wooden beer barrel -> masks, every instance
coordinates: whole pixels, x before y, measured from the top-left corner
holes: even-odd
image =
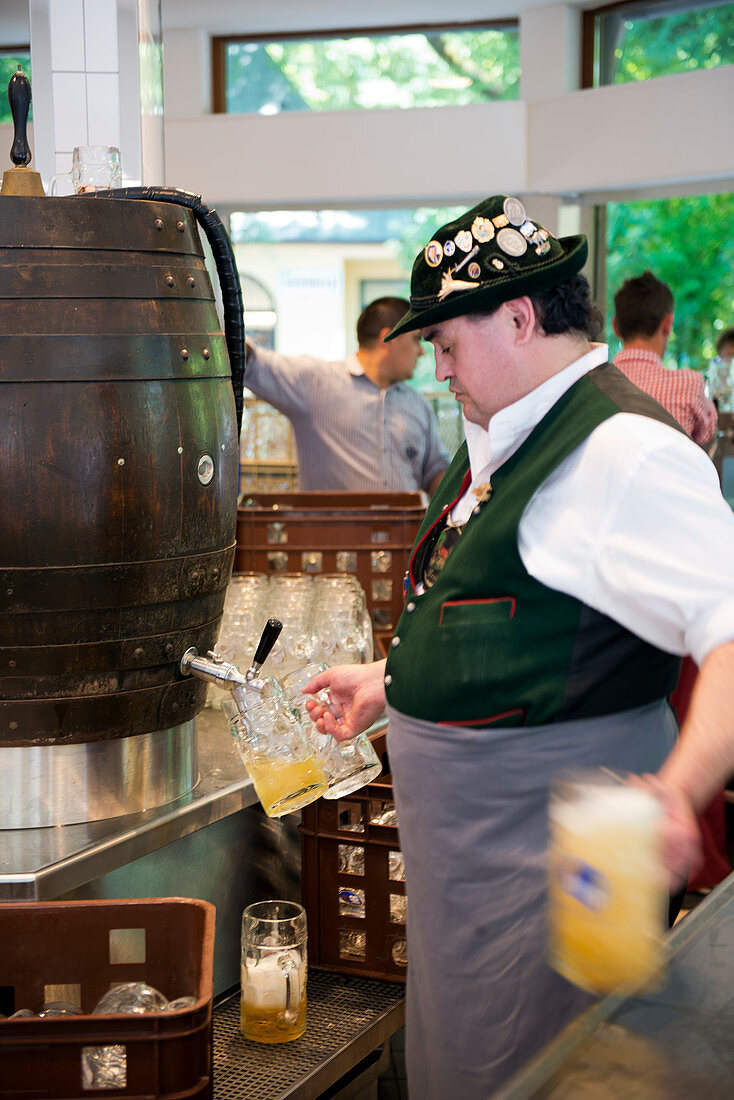
[[[60,745],[111,739],[169,728],[189,720],[204,704],[207,684],[179,673],[180,656],[192,645],[204,652],[215,644],[235,550],[238,439],[229,363],[194,217],[183,206],[151,200],[0,197],[0,473],[3,489],[0,516],[0,746]]]

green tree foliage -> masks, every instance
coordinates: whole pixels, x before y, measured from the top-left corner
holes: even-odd
[[[734,4],[728,3],[674,13],[648,16],[643,13],[626,16],[622,11],[600,16],[601,84],[644,80],[662,75],[716,67],[721,65],[734,63]]]
[[[675,319],[673,335],[668,348],[668,358],[680,366],[701,367],[715,354],[714,343],[719,329],[734,324],[734,234],[734,194],[722,194],[608,205],[607,264],[608,295],[606,316],[609,322],[613,314],[613,296],[624,281],[648,269],[671,287],[675,301]],[[618,344],[609,326],[608,337],[614,347]]]
[[[227,52],[227,111],[259,111],[266,113],[295,109],[332,110],[421,107],[474,103],[517,98],[519,83],[519,44],[517,28],[383,35],[369,37],[286,40],[264,44],[230,42]]]

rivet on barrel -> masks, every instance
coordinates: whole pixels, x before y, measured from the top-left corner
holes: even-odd
[[[185,226],[183,221],[178,221],[177,224],[177,228],[178,232],[183,233],[185,229]]]
[[[188,349],[184,348],[182,348],[180,353],[181,357],[182,360],[187,361],[189,357]]]
[[[164,222],[160,219],[155,219],[154,226],[157,231],[162,231],[164,227]]]
[[[134,657],[138,658],[138,659],[142,657],[144,653],[144,651],[142,647],[137,647],[134,651]]]
[[[202,355],[205,361],[208,361],[210,357],[210,353],[209,349],[205,347],[202,351]]]
[[[124,466],[125,464],[125,459],[123,458],[119,458],[117,461],[119,466]]]
[[[189,276],[187,280],[188,285],[192,288],[195,287],[196,283],[195,279],[193,276]]]
[[[175,285],[175,281],[173,277],[174,276],[168,275],[165,278],[165,282],[167,286],[172,287]]]

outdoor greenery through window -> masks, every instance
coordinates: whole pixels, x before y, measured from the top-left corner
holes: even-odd
[[[644,80],[658,76],[711,68],[734,63],[734,3],[728,2],[699,4],[678,0],[654,0],[641,3],[624,3],[586,13],[585,18],[593,21],[593,79],[587,82],[595,86]]]
[[[670,286],[675,302],[673,333],[667,349],[666,361],[672,366],[703,368],[715,354],[715,340],[722,330],[734,325],[734,288],[731,275],[734,268],[734,238],[730,229],[734,223],[734,194],[693,196],[607,205],[607,337],[613,355],[620,345],[611,329],[615,293],[626,279],[639,275],[647,269]]]
[[[0,48],[0,123],[12,123],[12,118],[7,93],[9,81],[20,65],[24,74],[30,79],[31,75],[30,66],[30,47],[21,48]],[[29,117],[32,117],[32,105]]]
[[[360,34],[349,37],[296,37],[277,40],[215,40],[215,58],[219,49],[224,88],[217,107],[229,113],[251,112],[269,115],[292,110],[336,110],[427,107],[467,104],[517,98],[520,72],[518,30],[516,22],[469,28],[433,27],[408,31]]]

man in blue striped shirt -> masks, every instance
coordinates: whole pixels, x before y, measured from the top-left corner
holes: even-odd
[[[288,356],[257,346],[248,340],[245,385],[256,395],[286,415],[292,424],[297,448],[300,490],[330,491],[434,491],[448,466],[449,455],[441,440],[434,412],[424,395],[407,384],[423,351],[420,335],[413,331],[386,344],[383,339],[407,312],[410,304],[402,298],[382,297],[365,307],[357,322],[358,351],[345,361],[328,362],[309,356]]]

